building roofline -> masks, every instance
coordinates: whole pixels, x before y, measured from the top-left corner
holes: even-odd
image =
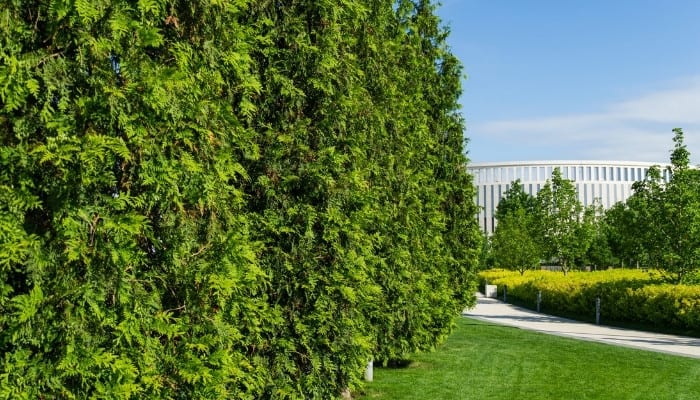
[[[588,165],[593,166],[599,166],[603,165],[608,166],[623,166],[646,167],[650,167],[656,165],[663,167],[670,166],[670,163],[658,163],[652,162],[630,161],[581,160],[537,160],[533,161],[514,161],[490,162],[470,163],[466,165],[468,169],[488,167],[499,167],[522,166],[542,166],[569,165],[584,166]]]

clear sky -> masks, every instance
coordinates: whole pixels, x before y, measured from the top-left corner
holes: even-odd
[[[466,76],[461,99],[462,113],[465,118],[468,156],[472,162],[570,159],[668,162],[672,141],[672,128],[683,127],[692,163],[700,163],[700,0],[443,0],[437,12],[451,31],[448,42],[453,52],[463,63]]]

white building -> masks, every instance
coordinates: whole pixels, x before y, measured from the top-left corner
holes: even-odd
[[[498,162],[488,163],[476,163],[468,165],[467,169],[473,176],[477,192],[475,201],[480,208],[478,219],[482,231],[488,234],[493,233],[496,222],[494,218],[496,207],[513,181],[520,179],[524,191],[535,196],[550,178],[554,169],[559,168],[564,178],[574,181],[579,198],[584,206],[591,205],[596,199],[606,210],[618,202],[625,201],[632,193],[632,183],[643,180],[649,168],[655,164],[661,167],[664,180],[668,181],[669,177],[667,168],[668,164],[640,162],[608,161],[562,161]]]

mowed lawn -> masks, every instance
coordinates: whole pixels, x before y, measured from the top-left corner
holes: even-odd
[[[530,399],[536,400],[557,399],[601,399],[608,400],[637,399],[700,400],[700,359],[681,357],[547,335],[460,317],[457,328],[445,344],[435,352],[416,355],[406,368],[374,368],[374,382],[368,383],[361,399]]]

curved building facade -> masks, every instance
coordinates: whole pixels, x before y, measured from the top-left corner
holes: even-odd
[[[559,168],[564,178],[574,181],[579,199],[584,206],[592,205],[596,199],[606,210],[618,202],[625,201],[632,193],[632,183],[643,180],[650,166],[657,165],[661,167],[664,180],[668,181],[669,177],[668,164],[641,162],[607,161],[593,161],[576,160],[572,161],[542,161],[475,163],[468,165],[467,170],[473,176],[477,192],[475,201],[480,208],[478,218],[481,229],[487,234],[492,234],[496,224],[494,216],[497,205],[514,180],[520,179],[524,191],[535,196],[550,178],[554,169]]]

